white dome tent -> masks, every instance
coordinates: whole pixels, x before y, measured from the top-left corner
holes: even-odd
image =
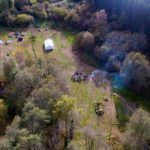
[[[45,51],[52,51],[54,49],[54,45],[53,40],[49,39],[45,40],[44,43]]]

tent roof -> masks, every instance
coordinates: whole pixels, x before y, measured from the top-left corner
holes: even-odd
[[[52,47],[53,45],[53,41],[50,39],[46,39],[48,40],[45,40],[44,44],[45,42],[45,46],[51,45]]]
[[[54,49],[54,45],[52,40],[50,39],[48,39],[44,41],[45,49],[46,50],[50,50]]]

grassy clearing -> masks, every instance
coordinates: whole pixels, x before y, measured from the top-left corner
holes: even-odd
[[[104,119],[103,117],[99,117],[99,119],[95,112],[95,109],[94,104],[98,101],[101,96],[109,96],[104,92],[102,91],[93,84],[89,84],[89,82],[76,83],[70,81],[71,87],[71,95],[75,97],[77,100],[77,104],[78,108],[81,108],[83,113],[82,118],[82,126],[84,127],[88,125],[93,127],[95,129],[99,127],[99,125],[106,126],[106,122],[104,121],[106,118]],[[109,119],[108,117],[107,119]]]
[[[66,31],[62,31],[63,34],[66,38],[70,44],[74,44],[75,42],[76,35],[77,33],[76,32],[72,32],[70,33]]]
[[[75,32],[71,32],[63,31],[62,33],[59,31],[49,30],[49,31],[41,33],[38,33],[37,31],[37,38],[35,42],[34,43],[34,47],[37,58],[41,57],[39,56],[47,57],[51,57],[55,59],[56,59],[56,65],[60,66],[60,67],[64,72],[69,82],[70,92],[71,95],[77,99],[77,107],[80,109],[82,109],[83,115],[82,121],[82,125],[85,126],[88,124],[95,128],[99,127],[97,125],[97,117],[94,110],[94,104],[97,100],[97,98],[104,95],[104,93],[98,88],[93,84],[89,85],[89,84],[88,80],[87,82],[75,83],[70,80],[71,76],[70,72],[74,72],[77,69],[82,70],[82,66],[80,66],[81,68],[75,68],[77,67],[75,61],[72,57],[67,55],[68,52],[70,52],[70,44],[74,43],[75,39]],[[50,53],[46,54],[44,54],[42,44],[43,46],[44,39],[48,38],[48,37],[52,38],[54,42],[55,48],[55,50]]]
[[[98,118],[98,117],[95,113],[94,107],[94,103],[101,97],[106,96],[110,97],[111,96],[93,84],[94,83],[87,82],[89,81],[79,83],[75,83],[70,80],[71,78],[72,73],[76,70],[82,71],[86,73],[91,73],[91,67],[85,67],[85,65],[81,66],[83,65],[78,64],[72,55],[71,46],[75,41],[75,37],[78,33],[75,31],[71,31],[53,30],[45,31],[44,30],[45,27],[49,27],[50,26],[47,22],[40,24],[42,23],[40,23],[36,25],[43,29],[43,31],[38,33],[37,29],[34,29],[37,35],[36,39],[33,43],[30,38],[31,36],[30,31],[29,33],[27,28],[28,36],[24,37],[26,38],[20,43],[18,43],[15,39],[14,44],[10,45],[14,50],[14,51],[21,48],[24,52],[27,57],[31,57],[32,55],[35,60],[35,56],[34,58],[35,55],[38,61],[41,58],[47,59],[52,58],[52,61],[54,65],[60,68],[63,73],[64,73],[66,78],[67,78],[70,91],[70,95],[76,98],[77,100],[77,109],[81,110],[81,126],[77,125],[78,130],[76,130],[75,135],[75,140],[79,142],[80,141],[84,139],[80,130],[81,129],[87,126],[90,126],[94,128],[92,129],[97,129],[102,128],[104,133],[108,133],[110,128],[109,121],[112,117],[106,112],[103,116]],[[45,53],[43,49],[43,43],[46,38],[52,38],[54,42],[55,49],[51,52],[49,53]],[[88,57],[89,61],[90,60],[92,58]],[[95,59],[92,59],[93,63]],[[13,50],[9,50],[10,52]],[[34,52],[33,50],[34,47]],[[104,108],[105,110],[105,105]]]
[[[53,21],[49,21],[45,20],[46,21],[42,20],[36,20],[34,22],[34,26],[37,28],[41,28],[41,27],[45,28],[43,27],[47,28],[48,27],[50,29],[52,29],[52,27],[54,24],[54,22]]]
[[[128,122],[129,118],[129,114],[128,116],[126,109],[124,105],[117,96],[114,96],[115,108],[116,106],[117,119],[119,124],[119,128],[123,131],[125,127],[127,122]]]
[[[56,57],[58,62],[60,63],[64,70],[69,71],[71,71],[74,65],[74,63],[72,59],[73,58],[68,57],[63,53],[62,49],[65,49],[66,53],[69,49],[68,48],[68,44],[66,39],[63,38],[59,35],[55,33],[52,35],[52,39],[54,40],[55,50],[53,52],[53,56]]]

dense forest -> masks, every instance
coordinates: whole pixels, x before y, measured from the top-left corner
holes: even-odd
[[[77,108],[76,98],[72,97],[69,85],[65,75],[62,73],[63,69],[57,63],[56,67],[56,60],[48,57],[35,59],[21,51],[17,51],[14,55],[0,59],[0,80],[5,81],[6,87],[4,94],[4,103],[0,98],[0,130],[1,134],[0,143],[0,150],[90,150],[112,149],[129,150],[149,150],[150,146],[150,138],[149,131],[150,122],[149,113],[145,112],[141,109],[134,113],[128,122],[128,130],[123,135],[123,142],[118,142],[119,147],[112,147],[116,144],[109,142],[103,142],[103,136],[99,137],[90,128],[86,128],[79,133],[79,130],[76,134],[83,136],[85,145],[80,147],[77,143],[72,142],[76,135],[74,133],[76,125],[81,123],[82,110]],[[0,0],[0,28],[5,26],[10,30],[14,28],[26,28],[34,25],[37,20],[42,21],[47,21],[52,22],[55,29],[58,24],[62,24],[63,30],[72,30],[78,33],[75,37],[75,40],[72,44],[72,51],[82,60],[84,55],[89,56],[83,62],[96,68],[105,70],[109,75],[111,82],[114,78],[125,87],[144,99],[143,102],[150,106],[150,26],[150,0],[68,0],[68,3],[61,3],[61,0]],[[90,58],[97,64],[91,63]]]
[[[121,1],[117,0],[113,0],[110,2],[107,0],[103,1],[105,0],[98,1],[100,0],[95,0],[94,2],[96,7],[99,9],[105,9],[110,15],[110,21],[112,18],[112,20],[118,17],[121,17],[122,19],[126,19],[126,23],[122,27],[122,29],[129,28],[131,28],[133,32],[134,31],[141,31],[141,29],[147,31],[145,32],[149,33],[148,28],[150,21],[149,10],[150,12],[150,4],[148,0],[123,0]],[[120,21],[122,22],[121,25],[123,22],[121,20]]]

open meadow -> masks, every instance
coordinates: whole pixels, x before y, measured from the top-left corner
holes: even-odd
[[[91,78],[91,73],[96,69],[81,62],[74,52],[72,50],[72,46],[76,33],[74,32],[63,32],[60,30],[49,29],[48,31],[45,31],[46,25],[39,26],[43,30],[40,32],[38,32],[38,28],[33,27],[22,29],[16,30],[16,32],[25,32],[28,34],[24,38],[22,42],[18,42],[16,37],[11,38],[13,41],[13,43],[8,45],[2,45],[0,50],[1,56],[6,58],[14,55],[18,51],[22,51],[27,57],[31,57],[39,62],[41,58],[47,59],[51,58],[52,63],[59,67],[61,73],[65,76],[69,86],[70,91],[70,95],[76,98],[77,105],[77,109],[81,112],[80,124],[76,124],[75,129],[75,136],[74,140],[78,142],[82,145],[82,141],[81,137],[83,137],[81,131],[86,127],[90,127],[95,131],[97,135],[100,135],[104,137],[104,140],[108,141],[109,137],[117,141],[118,145],[119,144],[117,140],[120,134],[120,132],[117,126],[116,111],[110,84],[107,80],[106,84],[99,87],[96,87],[94,83]],[[88,80],[80,82],[80,83],[71,81],[72,74],[76,71],[80,71],[84,73],[88,74]],[[49,38],[54,41],[54,50],[48,53],[44,51],[44,40]],[[104,115],[100,116],[96,115],[95,110],[94,104],[98,102],[102,102],[104,106]],[[9,39],[8,37],[9,31],[2,31],[1,29],[0,38],[1,40],[5,41]],[[31,37],[31,33],[36,33],[36,38],[32,39]],[[108,102],[103,101],[104,96],[108,98]]]

